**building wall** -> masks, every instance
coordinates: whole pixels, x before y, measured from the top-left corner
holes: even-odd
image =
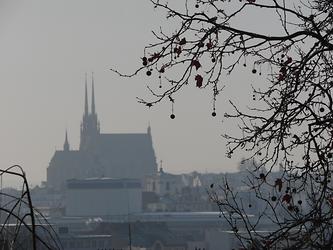
[[[101,249],[106,250],[110,250],[113,248],[112,245],[111,236],[103,235],[79,235],[73,236],[67,235],[65,236],[60,236],[60,240],[62,244],[64,250],[80,250],[78,249],[92,250]]]
[[[165,173],[160,168],[160,171],[154,175],[150,175],[145,177],[144,182],[144,190],[148,192],[153,192],[161,196],[163,196],[167,194],[174,194],[179,193],[184,186],[184,185],[181,180],[181,176],[179,175],[175,175],[167,173]]]
[[[68,182],[68,187],[66,191],[66,216],[108,216],[123,215],[142,212],[142,195],[141,186],[139,181],[134,182],[130,182],[123,180],[116,180],[112,179],[108,180],[99,179],[92,181],[81,180],[83,181],[73,180]],[[134,183],[137,185],[129,185],[129,183]],[[75,183],[77,186],[69,185]],[[88,183],[90,185],[84,185]]]
[[[232,231],[228,231],[217,229],[209,229],[205,231],[205,241],[209,250],[222,250],[239,249],[243,249],[242,245],[236,236]]]

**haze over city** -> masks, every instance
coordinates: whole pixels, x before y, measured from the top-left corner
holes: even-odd
[[[136,101],[137,96],[147,98],[151,97],[145,86],[148,79],[144,74],[134,78],[120,78],[108,69],[116,68],[123,72],[133,72],[140,64],[144,46],[152,41],[152,29],[156,28],[156,23],[161,23],[160,12],[156,12],[149,1],[90,1],[86,0],[64,1],[46,1],[42,0],[26,1],[9,0],[0,2],[0,71],[1,91],[0,102],[2,118],[0,130],[0,163],[3,169],[13,164],[23,165],[31,184],[35,185],[46,179],[46,169],[55,150],[62,148],[66,129],[68,132],[69,142],[72,149],[78,148],[80,127],[83,112],[85,72],[88,74],[88,87],[90,92],[91,84],[91,71],[95,76],[96,109],[101,123],[101,131],[111,133],[145,132],[149,123],[152,128],[153,143],[158,163],[162,162],[164,168],[169,172],[178,173],[195,171],[204,172],[216,172],[235,171],[241,155],[236,155],[232,160],[225,158],[225,142],[220,135],[236,125],[223,121],[223,115],[229,107],[227,102],[231,97],[235,100],[250,100],[253,96],[246,91],[239,91],[245,79],[235,77],[227,80],[232,83],[220,97],[217,104],[217,118],[211,117],[212,104],[210,91],[191,88],[176,99],[175,110],[176,119],[170,120],[171,108],[170,103],[162,103],[150,110]]]
[[[1,0],[0,5],[0,159],[0,249],[181,250],[279,249],[332,249],[333,179],[333,0],[327,0],[236,0],[140,0],[98,0]]]

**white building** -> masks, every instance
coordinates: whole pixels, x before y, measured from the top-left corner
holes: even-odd
[[[164,172],[162,168],[160,168],[160,170],[155,174],[145,176],[144,181],[144,191],[151,192],[153,192],[161,196],[163,196],[169,194],[174,194],[179,193],[184,186],[185,186],[182,180],[182,176],[181,175],[177,175]]]
[[[89,217],[96,216],[101,217],[114,216],[118,216],[136,213],[140,213],[142,210],[142,200],[141,181],[136,179],[121,179],[99,178],[98,179],[70,180],[67,182],[66,197],[66,216],[82,216]]]

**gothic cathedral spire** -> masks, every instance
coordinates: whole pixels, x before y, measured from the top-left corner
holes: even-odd
[[[87,74],[85,74],[85,97],[84,116],[88,116],[88,100],[87,85]]]
[[[94,85],[94,76],[92,72],[92,80],[91,107],[91,111],[89,114],[88,105],[88,101],[87,80],[87,76],[86,74],[85,81],[85,102],[83,120],[81,124],[81,131],[80,146],[80,150],[85,150],[90,148],[94,146],[96,140],[100,132],[100,128],[95,107]]]
[[[94,116],[95,112],[95,102],[94,87],[94,74],[92,71],[92,101],[91,108],[91,112]]]
[[[69,151],[70,148],[68,140],[67,129],[65,135],[65,140],[63,148],[64,151]]]

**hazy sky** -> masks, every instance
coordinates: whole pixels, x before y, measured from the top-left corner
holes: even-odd
[[[123,79],[108,70],[113,66],[125,72],[130,72],[140,65],[144,45],[152,41],[151,29],[156,29],[165,22],[164,14],[155,10],[148,0],[135,1],[131,0],[56,0],[0,0],[0,113],[2,117],[0,125],[0,164],[2,169],[14,164],[22,164],[32,184],[37,184],[46,179],[46,169],[55,150],[63,147],[65,130],[68,130],[71,149],[78,149],[80,124],[83,112],[84,80],[85,72],[95,71],[95,83],[96,106],[103,133],[120,133],[145,132],[150,121],[152,129],[153,141],[158,161],[163,160],[164,170],[175,173],[195,171],[217,172],[235,170],[241,154],[230,160],[225,158],[225,142],[220,135],[230,129],[223,120],[223,114],[228,108],[226,104],[229,98],[251,100],[252,96],[244,86],[248,86],[249,76],[226,80],[232,82],[232,87],[220,97],[216,118],[211,117],[211,92],[191,87],[176,99],[175,111],[176,119],[172,121],[169,117],[171,110],[169,103],[162,104],[150,110],[136,101],[135,96],[150,97],[145,87],[148,80],[143,71],[143,75],[132,79]]]

